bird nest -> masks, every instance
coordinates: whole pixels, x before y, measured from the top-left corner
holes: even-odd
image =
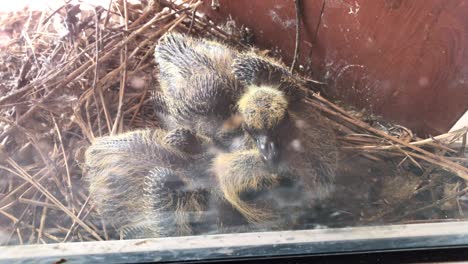
[[[82,180],[82,168],[84,152],[93,138],[141,128],[158,126],[158,121],[148,99],[157,85],[157,68],[153,59],[154,47],[160,37],[173,30],[218,40],[244,49],[242,30],[220,27],[196,11],[202,2],[189,1],[177,4],[167,1],[141,1],[134,5],[121,0],[112,2],[108,8],[67,4],[53,12],[27,10],[3,15],[0,19],[5,44],[1,44],[0,129],[0,244],[48,243],[73,241],[106,240],[109,236],[102,220],[94,211],[87,189]],[[322,202],[321,210],[311,218],[314,225],[341,226],[463,219],[466,208],[468,171],[465,150],[467,130],[460,130],[426,139],[417,138],[409,129],[355,113],[324,98],[308,87],[303,88],[309,92],[307,103],[317,108],[335,130],[341,146],[339,175],[334,196]],[[453,145],[460,138],[461,144]]]

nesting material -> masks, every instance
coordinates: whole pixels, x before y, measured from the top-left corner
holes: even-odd
[[[392,176],[388,177],[383,177],[383,184],[381,192],[381,197],[384,203],[387,203],[391,205],[398,205],[405,201],[410,199],[421,183],[420,178],[411,174],[407,176],[401,175]]]
[[[168,1],[149,1],[132,4],[122,1],[113,1],[109,7],[66,5],[54,11],[37,11],[25,10],[12,14],[5,14],[0,17],[0,26],[3,32],[0,48],[0,188],[0,244],[18,244],[100,240],[109,239],[109,233],[92,203],[82,177],[85,151],[95,137],[118,134],[139,128],[158,127],[158,120],[149,102],[151,93],[157,88],[157,69],[153,58],[154,46],[163,35],[172,30],[223,41],[240,49],[246,48],[242,33],[223,30],[206,17],[195,12],[201,3],[193,1],[177,5]],[[337,226],[457,219],[465,217],[468,174],[466,148],[467,128],[426,139],[416,138],[410,130],[399,126],[378,126],[364,121],[345,109],[312,92],[311,87],[302,87],[310,95],[304,102],[317,109],[337,134],[341,149],[341,167],[337,174],[336,195],[321,205],[323,210],[313,216],[313,223]],[[460,139],[462,143],[452,147],[451,143]],[[391,191],[403,185],[399,192]],[[390,201],[382,206],[381,200]]]

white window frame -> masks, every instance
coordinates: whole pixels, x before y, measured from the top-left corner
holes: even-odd
[[[318,254],[375,251],[401,250],[425,248],[451,247],[468,245],[468,221],[453,222],[358,227],[289,231],[211,235],[130,240],[95,242],[76,242],[56,244],[46,244],[0,247],[0,263],[53,263],[61,260],[65,263],[127,263],[185,261],[227,259],[234,258],[290,256],[301,254]]]

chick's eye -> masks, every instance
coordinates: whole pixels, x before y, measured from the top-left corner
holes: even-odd
[[[251,128],[245,124],[242,125],[244,131],[251,136],[253,136],[257,135],[256,130]]]
[[[249,134],[251,134],[251,132],[249,128],[249,127],[244,124],[242,124],[242,129]]]

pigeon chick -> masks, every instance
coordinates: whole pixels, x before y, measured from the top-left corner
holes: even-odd
[[[219,146],[226,147],[233,139],[241,134],[240,125],[226,126],[233,114],[235,105],[240,95],[242,88],[232,72],[231,65],[238,52],[217,42],[201,39],[195,39],[176,33],[171,33],[160,40],[155,50],[155,57],[160,69],[160,79],[161,93],[156,93],[153,98],[156,112],[164,114],[165,125],[168,129],[175,127],[186,127],[210,138]]]
[[[246,192],[260,194],[264,197],[279,197],[274,192],[279,188],[283,191],[295,186],[291,189],[300,193],[305,205],[313,206],[314,202],[327,197],[333,188],[337,158],[337,145],[334,133],[323,118],[312,108],[300,100],[290,105],[283,92],[269,86],[250,87],[237,104],[244,121],[243,127],[250,138],[251,144],[257,146],[250,149],[217,155],[213,163],[213,169],[225,198],[250,222],[260,224],[268,220],[272,216],[278,216],[281,210],[267,209],[275,203],[265,202],[265,208],[243,200],[242,194]]]
[[[191,223],[201,222],[206,211],[209,192],[206,188],[207,173],[205,171],[211,157],[206,150],[207,140],[184,129],[177,129],[169,132],[159,129],[153,130],[139,130],[115,136],[98,137],[87,150],[85,155],[86,177],[93,202],[106,222],[115,228],[121,237],[134,238],[183,235],[192,234]]]

